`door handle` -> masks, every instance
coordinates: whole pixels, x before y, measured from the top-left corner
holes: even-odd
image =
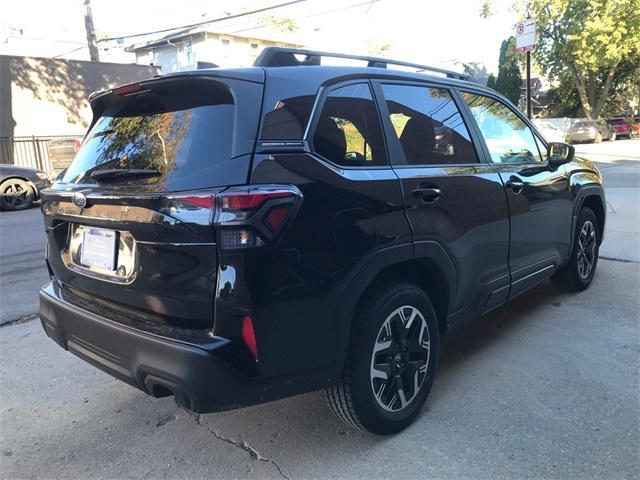
[[[511,179],[506,182],[506,187],[512,190],[514,192],[513,193],[517,194],[521,193],[524,187],[524,182],[521,181],[516,179]]]
[[[442,191],[438,188],[418,188],[414,190],[413,189],[412,194],[413,198],[417,199],[421,199],[424,203],[432,203],[439,199]]]

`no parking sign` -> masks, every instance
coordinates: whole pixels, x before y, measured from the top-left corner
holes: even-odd
[[[522,53],[534,51],[536,47],[536,22],[532,17],[516,24],[516,53]]]

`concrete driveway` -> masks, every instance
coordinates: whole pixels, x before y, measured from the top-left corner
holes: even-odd
[[[603,244],[600,253],[602,257],[640,262],[640,140],[620,140],[615,142],[604,142],[600,144],[586,144],[576,145],[576,154],[587,158],[595,162],[604,176],[606,195],[608,205],[606,230],[605,234],[606,240]]]
[[[95,369],[56,346],[44,335],[38,322],[14,323],[0,329],[0,471],[3,478],[205,478],[595,478],[636,478],[640,469],[640,406],[637,395],[640,390],[640,265],[635,257],[640,216],[636,204],[640,159],[632,156],[640,141],[625,141],[579,148],[601,159],[610,203],[610,221],[602,254],[615,260],[601,260],[592,289],[577,295],[560,294],[546,282],[519,299],[445,339],[439,373],[430,396],[416,424],[395,437],[381,438],[350,430],[332,417],[320,392],[242,410],[195,416],[177,408],[171,399],[155,400]],[[0,214],[2,313],[8,317],[36,311],[36,299],[26,288],[35,292],[47,274],[32,258],[43,234],[37,210],[26,212]],[[29,240],[7,240],[14,224]],[[609,145],[628,149],[614,157],[606,157]],[[14,289],[13,277],[23,281]]]

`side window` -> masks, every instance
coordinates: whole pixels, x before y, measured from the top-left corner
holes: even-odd
[[[456,105],[448,90],[444,89],[419,86],[388,84],[383,84],[382,88],[393,127],[404,152],[408,165],[428,165],[477,163],[478,159],[469,134]]]
[[[531,130],[521,118],[516,115],[513,111],[501,102],[492,98],[463,91],[462,96],[468,105],[486,142],[493,163],[527,163],[543,161],[533,134]]]
[[[274,109],[265,115],[260,139],[267,140],[302,139],[315,99],[315,95],[304,95],[278,100],[275,105]]]
[[[313,145],[316,152],[336,164],[344,166],[378,166],[387,164],[382,132],[377,111],[369,85],[365,83],[348,85],[332,91],[326,97],[316,128],[313,138]]]

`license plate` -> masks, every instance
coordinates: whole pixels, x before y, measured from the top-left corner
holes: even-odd
[[[117,231],[97,228],[82,227],[82,243],[80,259],[80,263],[85,266],[111,271],[115,271]]]

